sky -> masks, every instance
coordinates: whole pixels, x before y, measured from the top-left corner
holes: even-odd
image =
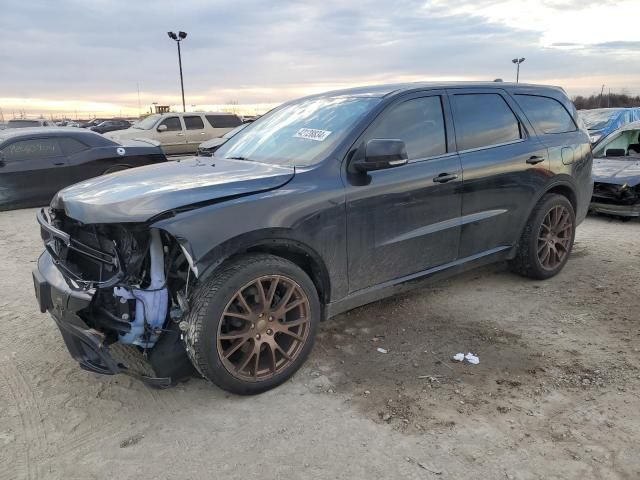
[[[640,14],[640,0],[325,0],[321,1],[237,0],[88,0],[0,0],[0,107],[6,120],[22,112],[32,115],[134,115],[148,111],[153,102],[181,107],[176,45],[165,32],[183,30],[189,34],[181,45],[187,110],[236,109],[243,113],[259,113],[278,103],[304,95],[351,86],[412,81],[516,79],[512,58],[524,57],[519,80],[524,82],[553,84],[564,87],[570,95],[599,93],[603,83],[606,91],[640,94],[640,34],[636,27]]]

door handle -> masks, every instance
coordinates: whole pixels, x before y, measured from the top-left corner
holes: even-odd
[[[450,181],[454,180],[458,178],[457,174],[442,173],[437,176],[433,178],[433,182],[438,183],[446,183]]]
[[[528,159],[526,161],[527,164],[534,165],[542,162],[546,159],[543,157],[533,155],[535,156],[532,156]]]
[[[61,166],[66,164],[63,162],[54,162],[55,167],[56,166]]]

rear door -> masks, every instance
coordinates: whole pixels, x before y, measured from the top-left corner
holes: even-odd
[[[346,192],[349,288],[351,292],[416,273],[455,261],[458,252],[462,175],[459,158],[453,150],[452,127],[446,95],[440,91],[429,91],[403,98],[386,108],[357,142],[357,150],[351,161],[363,152],[363,146],[371,139],[399,139],[405,142],[409,159],[408,164],[391,169],[372,171],[365,175],[346,175],[347,183]]]
[[[516,103],[502,89],[451,89],[449,93],[454,119],[456,143],[462,165],[464,180],[462,200],[461,234],[459,258],[463,258],[486,253],[513,245],[519,237],[523,218],[527,216],[532,199],[546,183],[550,174],[546,148],[539,140]]]
[[[36,138],[12,141],[2,146],[0,157],[0,207],[11,208],[30,205],[44,205],[48,203],[56,192],[65,185],[64,168],[66,162],[59,144],[55,137],[49,138]]]
[[[205,125],[202,116],[198,115],[184,115],[183,118],[186,129],[186,134],[187,144],[190,152],[195,152],[200,144],[207,139]]]
[[[161,121],[157,128],[164,125],[168,128],[162,131],[158,130],[158,136],[156,137],[161,143],[162,149],[168,154],[174,154],[187,153],[188,151],[185,129],[179,116],[169,116]]]

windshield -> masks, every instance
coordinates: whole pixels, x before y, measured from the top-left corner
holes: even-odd
[[[340,141],[355,123],[381,101],[375,98],[340,97],[324,97],[301,100],[287,104],[267,114],[245,128],[242,133],[230,139],[214,155],[226,158],[234,158],[272,164],[291,164],[301,166],[307,166],[316,162]]]
[[[592,110],[580,110],[580,116],[588,130],[599,130],[605,128],[610,121],[617,115],[618,111],[613,111],[606,109],[596,109]]]
[[[152,128],[157,122],[161,118],[161,114],[153,114],[135,123],[132,127],[137,129],[148,130]]]
[[[242,124],[223,135],[223,137],[221,138],[229,139],[236,135],[238,132],[242,130],[250,124],[248,123],[244,124]]]
[[[32,127],[36,127],[40,125],[39,121],[33,120],[10,120],[7,125],[8,128],[19,128]]]

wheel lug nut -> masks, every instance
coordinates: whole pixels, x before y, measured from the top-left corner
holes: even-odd
[[[261,336],[260,334],[256,334],[255,338],[258,340],[262,337]]]
[[[253,323],[252,322],[250,328],[253,329],[255,328],[255,324]]]
[[[268,320],[271,321],[275,320],[274,319],[274,317],[273,316],[269,316]]]
[[[261,318],[265,315],[262,313],[261,313],[259,314],[259,318]]]
[[[268,329],[267,332],[268,335],[272,335],[273,333],[274,332],[270,329]]]

